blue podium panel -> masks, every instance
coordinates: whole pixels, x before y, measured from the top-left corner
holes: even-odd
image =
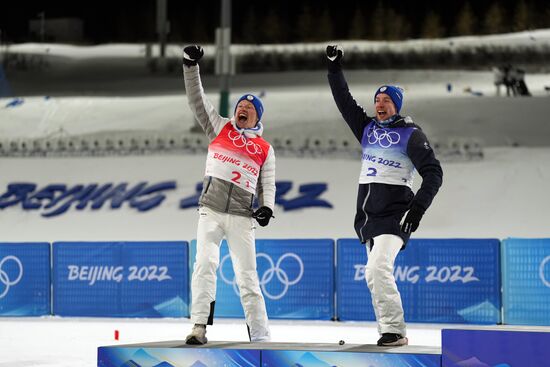
[[[382,348],[372,345],[358,345],[278,343],[211,342],[200,346],[186,345],[184,341],[170,341],[125,345],[98,347],[98,367],[164,367],[187,366],[196,367],[219,366],[260,367],[328,367],[332,366],[347,367],[365,366],[376,367],[394,367],[398,366],[417,367],[441,367],[441,352],[440,348],[405,346],[397,348]]]
[[[503,265],[503,322],[507,324],[538,325],[550,325],[550,239],[514,239],[510,238],[503,241],[502,251]]]
[[[412,239],[396,259],[394,275],[402,298],[406,321],[415,322],[460,323],[498,323],[500,319],[500,303],[499,240],[493,239]],[[367,260],[366,247],[354,239],[342,239],[337,241],[337,315],[340,320],[375,320],[370,294],[366,283],[364,269]]]
[[[442,367],[449,367],[548,367],[550,363],[550,332],[491,330],[460,330],[442,329]]]
[[[188,316],[188,246],[187,242],[60,242],[53,244],[53,311],[54,315],[69,316],[138,317],[183,317]]]
[[[183,366],[200,367],[213,366],[236,367],[260,367],[260,350],[211,349],[187,348],[162,348],[140,347],[100,347],[98,350],[98,367],[170,367]]]
[[[47,315],[51,314],[50,303],[50,243],[0,243],[0,316],[34,316]]]
[[[376,353],[346,352],[348,351],[334,352],[316,351],[262,350],[262,367],[299,366],[332,367],[330,366],[347,367],[367,366],[372,367],[394,367],[398,366],[421,367],[441,367],[441,356],[434,354],[426,354],[390,353],[384,352]]]
[[[334,314],[334,241],[330,239],[291,239],[289,240],[256,240],[257,266],[261,289],[264,297],[269,318],[278,319],[309,319],[328,320],[333,318]],[[220,262],[217,274],[217,281],[215,317],[245,317],[240,301],[238,286],[236,282],[231,259],[225,239],[220,248]],[[192,270],[196,251],[196,240],[191,242],[190,262]]]

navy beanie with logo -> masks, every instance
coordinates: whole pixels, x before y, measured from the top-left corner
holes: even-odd
[[[261,101],[257,96],[250,94],[246,94],[242,96],[241,96],[237,102],[236,104],[234,113],[236,112],[237,106],[241,101],[246,100],[250,102],[254,105],[258,117],[258,121],[260,121],[264,110],[263,105]]]
[[[391,99],[395,106],[397,114],[398,112],[398,115],[400,111],[402,106],[403,100],[403,91],[400,87],[387,85],[386,85],[379,87],[374,96],[374,100],[376,103],[376,96],[379,94],[383,93],[388,95]]]

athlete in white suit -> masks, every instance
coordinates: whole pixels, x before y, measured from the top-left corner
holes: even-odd
[[[245,94],[238,101],[232,119],[221,117],[206,97],[201,83],[198,62],[204,53],[200,46],[192,45],[184,48],[183,70],[188,103],[196,118],[210,140],[202,192],[199,202],[199,220],[197,234],[197,250],[192,279],[191,319],[194,324],[191,334],[186,338],[186,344],[203,344],[207,343],[206,325],[212,325],[216,295],[216,272],[219,266],[220,244],[224,236],[228,243],[251,342],[262,342],[271,340],[265,303],[260,287],[256,266],[254,219],[262,226],[266,226],[273,214],[275,194],[275,157],[273,147],[261,137],[263,130],[261,121],[263,106],[259,98],[251,94]],[[260,208],[254,212],[252,206],[257,196]]]

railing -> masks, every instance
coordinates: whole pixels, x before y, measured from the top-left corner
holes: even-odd
[[[45,157],[141,155],[176,154],[203,154],[207,151],[208,139],[202,134],[162,133],[153,133],[147,134],[139,133],[109,134],[104,133],[92,135],[81,136],[46,138],[30,138],[0,139],[0,157]],[[276,136],[268,138],[279,157],[328,158],[359,158],[361,154],[361,148],[357,142],[344,137],[340,138],[316,136],[311,137],[281,136]],[[443,161],[469,161],[483,159],[484,155],[482,140],[470,138],[453,137],[445,140],[433,140],[432,145],[437,157]]]

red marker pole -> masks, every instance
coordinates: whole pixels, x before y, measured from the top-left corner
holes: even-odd
[[[119,330],[114,330],[114,339],[118,341],[119,339]]]

